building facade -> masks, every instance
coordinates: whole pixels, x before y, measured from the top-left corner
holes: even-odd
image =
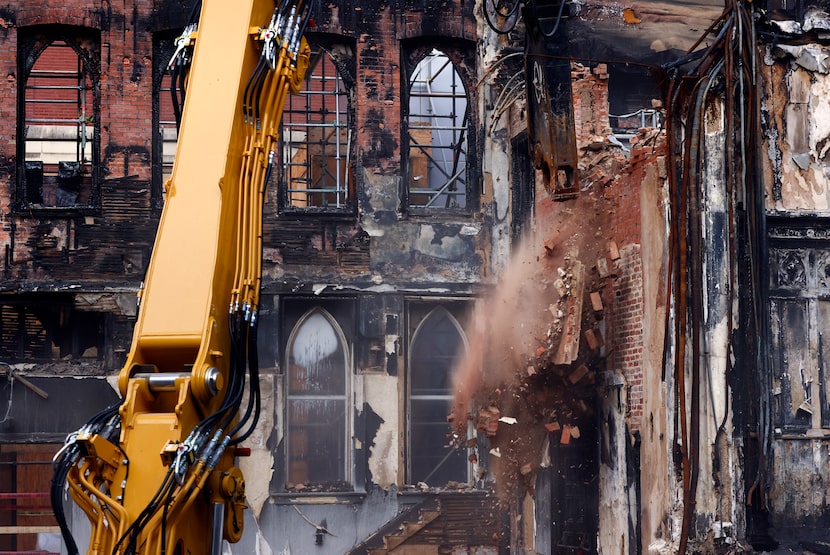
[[[820,540],[827,519],[829,395],[824,385],[828,188],[825,169],[828,7],[821,2],[683,3],[589,1],[500,4],[414,1],[329,3],[318,7],[307,33],[313,60],[301,93],[288,98],[281,128],[281,162],[267,184],[259,338],[263,412],[240,465],[246,475],[246,533],[232,553],[652,553],[744,551]],[[193,7],[183,0],[89,4],[48,0],[0,7],[0,45],[5,86],[0,89],[0,238],[5,256],[0,291],[0,396],[7,401],[0,424],[0,487],[10,502],[0,513],[0,549],[54,551],[54,527],[45,503],[51,459],[63,440],[99,408],[119,402],[114,381],[129,349],[138,293],[149,259],[175,153],[178,84],[166,68]],[[71,522],[83,544],[85,516],[75,509]]]

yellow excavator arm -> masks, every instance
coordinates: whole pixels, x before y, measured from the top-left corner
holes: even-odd
[[[140,296],[140,309],[129,356],[117,382],[124,402],[99,414],[69,438],[55,458],[52,502],[70,554],[78,552],[63,515],[61,499],[65,487],[92,523],[88,554],[220,554],[222,538],[235,543],[242,536],[246,484],[235,462],[240,443],[253,430],[259,410],[256,328],[260,277],[262,209],[268,175],[275,162],[282,111],[288,91],[298,92],[309,62],[309,49],[302,35],[313,7],[309,1],[239,0],[204,0],[199,18],[181,34],[170,67],[187,70],[187,97],[182,115],[176,158],[154,249]]]

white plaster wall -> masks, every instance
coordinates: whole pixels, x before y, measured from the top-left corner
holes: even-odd
[[[262,409],[256,428],[249,438],[245,440],[244,446],[251,448],[251,456],[238,458],[239,466],[245,478],[247,502],[255,518],[259,517],[263,505],[269,497],[269,489],[274,466],[273,450],[268,447],[267,442],[275,426],[274,395],[274,382],[275,376],[271,374],[261,374],[260,379],[260,385]]]
[[[368,463],[373,482],[385,489],[396,483],[400,461],[398,460],[399,446],[399,428],[398,377],[384,374],[363,375],[365,401],[383,421],[375,437],[373,446],[363,446],[370,451]]]

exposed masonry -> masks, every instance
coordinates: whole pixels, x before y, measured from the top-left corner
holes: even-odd
[[[607,64],[574,65],[573,97],[582,192],[579,201],[551,202],[549,183],[519,168],[527,114],[521,98],[493,122],[492,105],[521,63],[513,59],[478,83],[514,37],[495,36],[479,18],[475,2],[420,2],[403,5],[354,2],[322,7],[308,36],[332,48],[353,102],[355,198],[347,210],[333,215],[283,211],[273,183],[266,212],[261,338],[265,415],[250,442],[254,455],[242,462],[248,481],[247,534],[233,552],[345,552],[362,543],[362,553],[398,542],[423,548],[439,540],[446,549],[483,553],[522,549],[551,550],[557,534],[590,532],[596,549],[670,553],[681,542],[682,484],[673,368],[663,367],[678,345],[664,343],[668,276],[667,180],[672,170],[671,147],[659,131],[641,130],[628,157],[609,141],[609,70]],[[96,7],[50,0],[0,8],[0,112],[15,115],[22,77],[18,58],[33,55],[24,38],[60,25],[80,27],[100,45],[100,182],[95,203],[82,209],[31,206],[20,198],[19,126],[14,117],[0,120],[0,241],[4,256],[0,295],[5,323],[15,319],[36,339],[11,369],[48,393],[46,400],[7,373],[0,378],[0,396],[15,395],[2,438],[20,442],[62,440],[64,423],[39,417],[64,413],[82,422],[83,410],[60,397],[69,390],[84,402],[113,396],[102,378],[117,372],[125,356],[136,312],[135,296],[148,262],[163,196],[159,139],[153,134],[161,110],[153,95],[171,38],[181,29],[189,7],[175,0]],[[826,528],[827,389],[822,383],[826,356],[819,340],[826,316],[830,189],[826,169],[828,137],[826,46],[806,40],[766,47],[761,66],[763,162],[770,244],[767,279],[774,360],[769,375],[758,377],[759,364],[741,357],[764,332],[746,328],[733,344],[706,353],[706,396],[701,403],[700,480],[690,541],[703,551],[764,544],[770,521],[782,535]],[[524,375],[519,388],[482,388],[483,408],[518,421],[514,426],[482,414],[470,484],[508,487],[508,503],[469,487],[468,482],[414,485],[409,476],[408,348],[424,307],[453,307],[468,339],[475,330],[462,317],[508,266],[512,224],[522,203],[534,206],[528,223],[539,239],[531,258],[540,274],[532,285],[553,285],[561,269],[571,287],[577,274],[584,278],[581,311],[559,300],[543,304],[544,326],[529,335],[537,350],[516,369]],[[291,331],[285,314],[323,306],[335,313],[351,348],[348,455],[350,463],[348,487],[285,483],[285,346]],[[408,69],[433,45],[450,54],[466,84],[473,110],[475,203],[464,213],[417,214],[406,206],[405,116]],[[628,13],[616,2],[577,2],[577,25],[588,25],[592,17],[623,26],[668,25],[690,15],[687,5],[677,18],[643,6]],[[716,102],[708,113],[709,184],[717,182],[722,144]],[[565,529],[567,502],[582,483],[580,510],[592,520],[584,530]],[[779,26],[783,32],[808,32],[825,19],[814,11],[800,24]],[[559,365],[561,341],[569,318],[573,360]],[[719,317],[706,339],[719,342],[729,331]],[[324,521],[333,534],[316,547],[314,525]],[[28,450],[6,442],[0,452],[26,460]],[[600,48],[607,55],[629,45],[616,37]],[[522,451],[510,452],[508,437],[531,439]],[[772,477],[768,491],[756,483],[765,463]],[[714,227],[721,201],[713,198],[707,225]],[[738,276],[751,274],[745,253],[739,253]],[[77,318],[90,323],[80,335],[67,332]],[[524,396],[525,405],[504,402],[506,391]],[[46,471],[18,483],[48,483]],[[768,417],[770,447],[758,442]],[[758,401],[769,393],[770,413]],[[29,537],[15,547],[35,548]],[[668,47],[669,36],[649,48]],[[497,444],[503,457],[488,454]]]

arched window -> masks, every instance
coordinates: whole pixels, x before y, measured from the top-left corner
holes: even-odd
[[[19,145],[22,156],[20,204],[29,207],[81,207],[95,204],[98,155],[98,139],[99,39],[85,35],[83,31],[67,30],[42,34],[38,31],[22,31],[19,54],[25,62],[21,82],[21,119]]]
[[[467,91],[461,78],[449,56],[434,48],[416,64],[409,77],[409,97],[407,123],[408,145],[408,204],[410,208],[453,209],[467,208],[468,203],[468,174],[467,159],[470,128],[470,110]]]
[[[431,311],[416,329],[410,347],[409,390],[409,455],[411,483],[425,482],[432,486],[442,486],[451,481],[468,481],[468,466],[466,449],[453,449],[447,436],[450,431],[447,416],[450,410],[453,393],[451,385],[453,365],[466,348],[463,333],[456,319],[442,306]]]
[[[281,202],[285,208],[342,210],[352,205],[354,186],[352,163],[352,144],[355,138],[352,127],[351,104],[348,86],[339,68],[338,59],[331,49],[318,48],[311,54],[311,62],[300,94],[287,94],[283,115],[282,134],[284,164],[281,182]]]
[[[348,417],[347,396],[349,359],[343,334],[336,322],[326,310],[315,308],[306,313],[299,321],[292,332],[287,345],[286,396],[286,445],[287,461],[286,476],[288,484],[327,483],[340,483],[348,481]]]

